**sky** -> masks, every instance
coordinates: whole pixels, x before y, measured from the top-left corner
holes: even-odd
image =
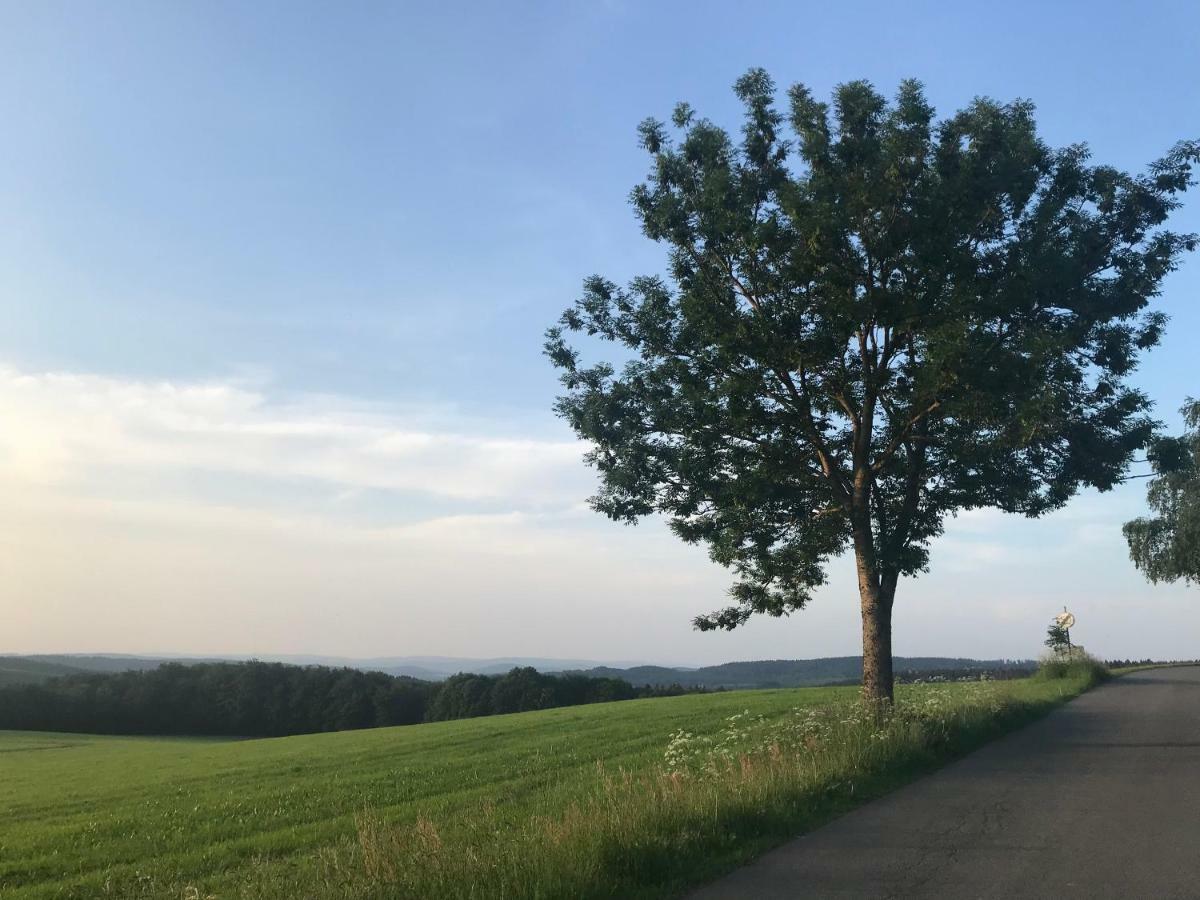
[[[809,608],[786,619],[758,619],[734,633],[695,633],[690,618],[725,605],[730,575],[652,520],[632,528],[612,523],[586,508],[596,478],[580,461],[584,449],[550,409],[559,385],[540,351],[543,333],[595,272],[619,281],[664,269],[664,250],[643,238],[626,199],[648,169],[634,129],[646,115],[666,118],[680,99],[731,130],[740,124],[732,82],[752,65],[768,68],[781,88],[800,80],[824,98],[837,83],[865,77],[890,94],[902,77],[918,77],[943,115],[980,96],[1033,99],[1043,137],[1053,145],[1087,141],[1097,161],[1139,171],[1182,138],[1200,138],[1200,4],[1182,2],[940,3],[613,3],[0,2],[0,652],[532,656],[686,664],[856,654],[861,636],[851,564],[842,558]],[[983,510],[959,516],[934,546],[930,574],[901,583],[895,606],[896,654],[1023,658],[1037,655],[1049,618],[1066,604],[1077,614],[1076,639],[1101,656],[1200,657],[1200,596],[1194,588],[1147,585],[1128,560],[1119,524],[1144,511],[1142,483],[1103,494],[1087,490],[1062,510],[1035,522]],[[1168,277],[1159,305],[1173,321],[1135,377],[1172,428],[1184,397],[1197,394],[1200,257]],[[1171,227],[1200,232],[1200,188]]]

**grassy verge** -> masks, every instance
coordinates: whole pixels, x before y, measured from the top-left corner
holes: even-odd
[[[0,734],[0,896],[11,897],[341,898],[358,897],[667,897],[720,874],[782,841],[1039,715],[1089,686],[1091,676],[1073,671],[1060,677],[998,683],[905,686],[895,714],[881,719],[860,714],[853,688],[761,691],[648,700],[392,729],[240,742],[135,739],[61,735]]]
[[[1147,663],[1128,666],[1122,666],[1109,669],[1110,676],[1115,677],[1141,671],[1165,668],[1176,668],[1186,666],[1200,666],[1200,662],[1185,661],[1181,662]]]
[[[441,821],[422,816],[412,823],[395,823],[370,808],[356,816],[357,839],[324,853],[319,893],[332,897],[664,897],[719,876],[781,842],[914,778],[1008,730],[1032,720],[1103,678],[1102,670],[1075,666],[1021,682],[961,685],[903,691],[894,713],[879,717],[850,699],[820,707],[801,707],[781,719],[769,720],[748,710],[731,716],[718,734],[703,735],[678,730],[668,742],[660,769],[640,773],[599,771],[596,793],[553,816],[533,817],[518,828],[500,828],[487,806],[468,821]]]

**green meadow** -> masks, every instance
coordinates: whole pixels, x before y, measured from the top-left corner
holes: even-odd
[[[765,849],[1051,708],[1090,685],[1088,676],[1069,674],[1065,679],[900,687],[896,714],[885,721],[863,718],[856,688],[765,690],[632,701],[403,727],[242,741],[0,732],[0,894],[6,898],[147,897],[464,897],[671,896],[726,871]]]

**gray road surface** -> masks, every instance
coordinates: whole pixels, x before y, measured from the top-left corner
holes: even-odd
[[[1200,898],[1200,666],[1134,672],[1085,694],[1045,718],[931,775],[785,845],[693,895],[694,900],[793,898]]]

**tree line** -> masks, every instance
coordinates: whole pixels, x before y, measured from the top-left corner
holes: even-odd
[[[353,669],[251,661],[191,664],[167,663],[153,670],[66,675],[38,684],[0,686],[0,729],[59,731],[112,734],[200,735],[262,737],[412,724],[593,703],[695,692],[677,685],[636,687],[621,679],[546,675],[530,667],[515,668],[505,675],[460,674],[440,683]]]

